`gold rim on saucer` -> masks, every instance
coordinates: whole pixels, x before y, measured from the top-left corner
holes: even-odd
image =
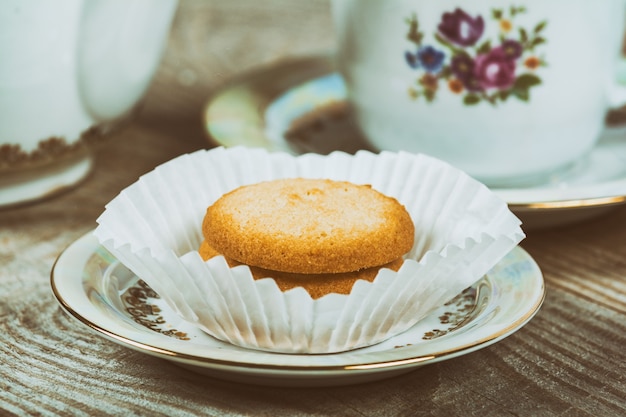
[[[350,384],[357,381],[380,379],[411,370],[418,366],[459,356],[493,344],[518,330],[536,314],[545,297],[545,288],[540,270],[529,254],[518,246],[489,274],[475,286],[475,293],[471,293],[472,312],[468,314],[467,299],[458,302],[459,311],[470,316],[457,318],[446,333],[437,334],[436,328],[444,325],[441,317],[446,315],[438,310],[433,313],[431,320],[412,334],[401,335],[375,346],[337,354],[319,355],[289,355],[239,348],[212,338],[192,325],[181,320],[165,304],[151,305],[159,302],[146,286],[100,245],[91,232],[73,242],[57,259],[51,273],[51,288],[64,311],[97,333],[123,346],[169,360],[198,372],[226,379],[242,379],[262,383],[287,384],[318,385]],[[122,306],[130,302],[129,309],[142,309],[149,312],[138,316]],[[132,300],[124,300],[125,294],[134,293]],[[456,308],[446,304],[442,311]],[[423,333],[434,324],[434,331]]]

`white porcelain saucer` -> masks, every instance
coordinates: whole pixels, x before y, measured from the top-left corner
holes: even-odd
[[[326,386],[351,384],[382,379],[408,372],[420,366],[460,356],[493,344],[518,330],[534,316],[543,302],[545,290],[542,274],[533,259],[518,246],[480,281],[406,332],[377,345],[344,353],[319,355],[299,355],[272,353],[241,348],[214,339],[181,319],[148,287],[101,246],[92,234],[88,233],[69,246],[56,261],[51,274],[51,285],[55,296],[65,311],[85,325],[107,338],[123,346],[164,359],[199,373],[227,380],[257,384],[283,386]]]
[[[91,172],[93,165],[93,158],[89,153],[79,157],[40,167],[24,170],[18,170],[0,173],[0,209],[13,207],[19,205],[31,203],[46,198],[51,197],[74,187],[83,181]]]
[[[208,102],[204,114],[206,130],[212,140],[223,146],[246,145],[299,153],[308,152],[327,153],[337,149],[351,152],[368,147],[350,117],[347,108],[345,86],[342,79],[334,70],[332,59],[325,57],[307,57],[283,63],[248,74],[217,92]],[[598,215],[618,205],[626,203],[626,128],[607,128],[598,145],[589,156],[561,175],[553,177],[540,186],[526,188],[494,189],[509,205],[513,212],[523,220],[525,229],[558,226]]]

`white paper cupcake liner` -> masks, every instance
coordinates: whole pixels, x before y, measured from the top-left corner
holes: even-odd
[[[239,346],[286,353],[327,353],[344,351],[374,344],[407,330],[435,308],[445,303],[479,279],[524,238],[519,221],[508,209],[507,205],[486,187],[448,164],[421,154],[383,152],[379,154],[362,151],[354,155],[338,152],[326,156],[315,154],[297,156],[241,147],[212,149],[181,156],[158,167],[124,190],[107,205],[95,233],[102,245],[152,288],[184,319],[195,324],[214,337]],[[285,177],[326,178],[370,185],[382,193],[397,198],[408,210],[415,224],[415,243],[399,272],[382,269],[373,283],[358,280],[350,295],[331,294],[314,301],[302,287],[282,293],[272,279],[254,280],[247,266],[229,268],[221,255],[204,263],[197,251],[202,239],[201,225],[207,207],[223,194],[241,185]]]

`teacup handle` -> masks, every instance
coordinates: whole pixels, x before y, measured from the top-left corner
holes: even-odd
[[[102,121],[114,119],[130,111],[146,90],[159,62],[166,43],[166,39],[177,5],[177,0],[134,0],[130,2],[125,0],[88,0],[84,2],[80,23],[76,59],[79,72],[79,88],[84,107],[94,119]]]
[[[609,91],[609,103],[610,107],[614,109],[622,107],[626,105],[626,57],[622,57],[619,61],[617,65],[615,78],[611,84]]]

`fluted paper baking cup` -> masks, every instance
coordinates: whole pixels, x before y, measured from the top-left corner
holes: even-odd
[[[420,154],[385,152],[378,154],[362,151],[354,155],[338,152],[327,155],[309,154],[297,156],[257,148],[220,148],[183,155],[158,167],[124,190],[106,206],[95,232],[101,244],[160,295],[180,316],[216,338],[244,347],[287,353],[329,353],[349,350],[374,344],[407,330],[431,311],[443,304],[477,281],[524,238],[519,221],[509,210],[505,202],[480,183],[442,161]],[[369,185],[386,195],[394,197],[407,208],[415,224],[415,243],[398,272],[383,268],[373,282],[357,281],[349,295],[331,294],[315,300],[302,288],[281,292],[273,279],[254,280],[247,266],[229,267],[221,255],[204,262],[197,251],[203,239],[201,225],[207,207],[223,194],[242,185],[289,177],[325,178]]]

